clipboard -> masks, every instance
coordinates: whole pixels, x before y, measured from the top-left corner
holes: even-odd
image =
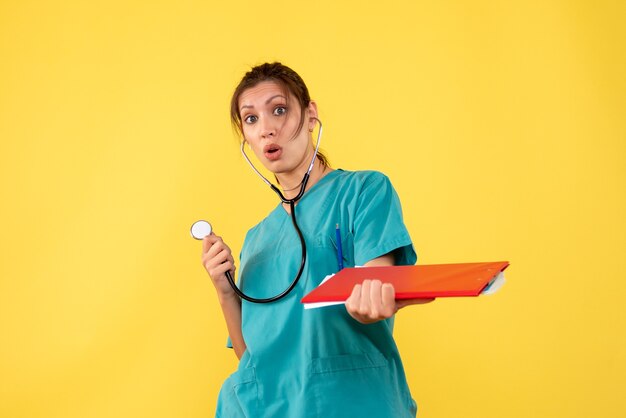
[[[354,286],[361,283],[367,279],[377,279],[385,283],[393,283],[397,300],[419,298],[459,297],[478,296],[493,284],[497,278],[502,278],[502,272],[510,265],[507,261],[491,262],[421,265],[403,266],[361,267],[343,269],[302,298],[301,302],[305,304],[333,302],[344,302],[351,294]]]

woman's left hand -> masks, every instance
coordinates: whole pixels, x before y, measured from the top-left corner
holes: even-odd
[[[358,284],[354,287],[351,295],[346,301],[346,309],[351,316],[358,321],[365,324],[373,323],[391,317],[400,309],[406,306],[416,304],[422,304],[431,302],[435,299],[415,299],[395,301],[395,290],[392,284],[388,283],[382,284],[381,280],[365,280],[362,284]]]

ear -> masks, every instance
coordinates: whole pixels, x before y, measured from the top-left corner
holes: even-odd
[[[317,105],[315,101],[311,100],[307,108],[307,116],[308,120],[307,121],[307,125],[309,132],[312,132],[315,127],[317,123],[316,119],[318,118],[318,114]]]

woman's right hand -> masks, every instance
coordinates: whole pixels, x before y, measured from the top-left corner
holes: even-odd
[[[202,250],[202,263],[209,275],[216,289],[219,298],[232,297],[237,297],[229,282],[225,273],[229,270],[234,279],[235,267],[231,250],[220,237],[212,233],[203,239]]]

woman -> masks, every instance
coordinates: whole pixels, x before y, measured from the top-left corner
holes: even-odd
[[[236,271],[231,251],[219,236],[212,234],[204,238],[202,261],[216,289],[235,353],[240,359],[238,370],[225,381],[219,396],[216,417],[338,417],[367,416],[403,418],[416,416],[416,406],[410,394],[399,355],[392,336],[393,316],[398,309],[409,304],[424,303],[428,300],[395,302],[393,285],[370,280],[356,286],[346,304],[304,311],[300,299],[317,286],[324,277],[337,271],[336,224],[340,227],[345,266],[415,264],[416,256],[409,235],[403,223],[399,200],[389,180],[380,173],[371,171],[353,172],[331,169],[323,155],[317,154],[304,194],[295,207],[299,225],[307,245],[307,259],[301,280],[288,296],[269,304],[242,303],[227,281],[225,274]],[[233,95],[231,103],[231,120],[259,161],[274,175],[287,199],[298,195],[301,182],[316,152],[312,138],[318,119],[317,106],[299,75],[279,62],[255,67],[245,75]],[[248,232],[241,253],[241,277],[239,282],[244,292],[255,297],[275,295],[289,286],[299,268],[301,257],[300,242],[290,220],[290,205],[279,204],[266,218]]]

